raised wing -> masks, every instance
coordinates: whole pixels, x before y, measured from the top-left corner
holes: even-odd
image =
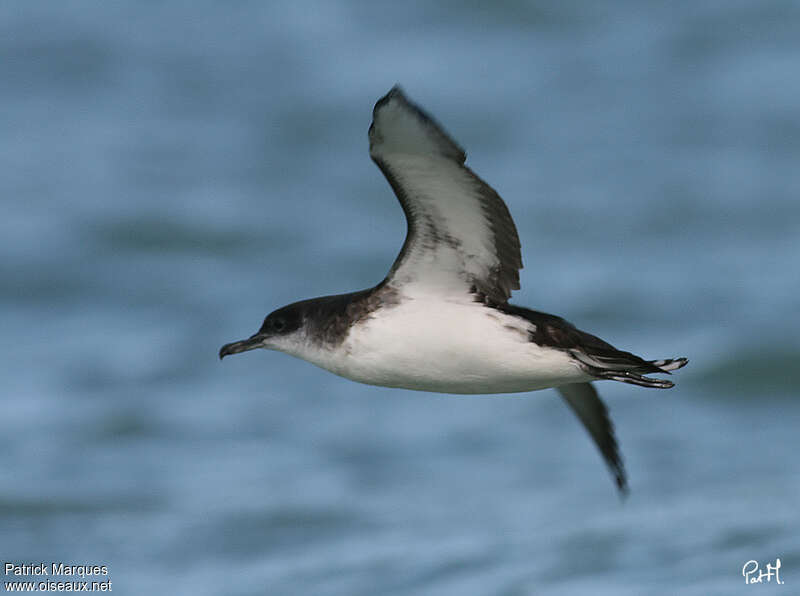
[[[559,386],[558,390],[564,399],[581,421],[600,451],[610,471],[621,494],[626,495],[628,490],[626,474],[624,466],[607,409],[594,387],[591,383],[578,383]]]
[[[387,282],[409,293],[438,293],[471,292],[489,303],[500,304],[507,302],[512,290],[519,289],[519,270],[522,266],[519,240],[514,223],[504,202],[494,190],[464,165],[466,154],[431,117],[407,99],[400,88],[396,86],[374,106],[372,124],[369,129],[370,155],[386,177],[396,194],[406,215],[408,227],[405,242],[387,277]]]

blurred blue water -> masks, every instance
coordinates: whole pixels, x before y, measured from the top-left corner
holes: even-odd
[[[281,7],[268,3],[3,3],[0,7],[0,198],[0,320],[4,342],[0,368],[0,559],[107,564],[115,593],[226,594],[750,594],[740,572],[746,560],[782,561],[786,589],[800,581],[798,427],[800,251],[800,10],[794,2],[531,3],[510,1],[495,4],[315,2]],[[396,82],[443,122],[469,153],[468,163],[504,196],[518,224],[526,267],[514,302],[556,313],[626,349],[651,357],[686,355],[692,360],[669,393],[603,383],[630,473],[633,495],[621,505],[589,439],[552,391],[517,397],[445,397],[356,385],[276,353],[253,353],[217,363],[218,346],[252,333],[269,310],[296,299],[366,287],[382,279],[405,235],[401,209],[366,153],[371,104]]]

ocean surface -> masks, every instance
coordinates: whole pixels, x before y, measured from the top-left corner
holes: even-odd
[[[0,554],[3,564],[106,565],[106,575],[44,579],[111,581],[116,595],[593,595],[799,593],[800,574],[800,4],[793,2],[421,2],[193,3],[8,2],[0,4]],[[601,382],[630,475],[631,495],[622,502],[586,432],[552,390],[515,396],[449,396],[361,386],[279,353],[256,351],[218,362],[218,347],[256,332],[267,312],[298,299],[370,287],[384,277],[405,236],[403,212],[366,149],[372,104],[397,82],[467,149],[468,164],[503,195],[519,228],[525,266],[515,303],[558,314],[616,345],[650,358],[689,356],[669,392]],[[746,585],[742,567],[752,559],[763,569],[778,559],[782,585]],[[11,574],[3,566],[3,582],[44,578]]]

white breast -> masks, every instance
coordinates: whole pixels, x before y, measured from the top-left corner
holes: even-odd
[[[344,343],[314,363],[344,377],[367,384],[446,393],[480,394],[530,391],[588,379],[567,354],[558,350],[541,347],[530,341],[528,331],[531,323],[474,302],[462,301],[447,302],[437,298],[428,300],[416,298],[376,312],[353,327]]]

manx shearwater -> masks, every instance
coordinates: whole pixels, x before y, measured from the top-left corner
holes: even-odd
[[[222,346],[219,358],[258,348],[283,351],[348,379],[374,385],[453,394],[485,394],[525,392],[555,387],[587,429],[602,454],[622,494],[627,491],[626,473],[607,410],[591,382],[598,380],[611,380],[662,389],[673,387],[672,381],[644,376],[650,373],[668,373],[687,364],[687,358],[646,360],[576,328],[563,318],[508,303],[511,292],[519,288],[519,271],[522,267],[519,236],[506,204],[494,190],[465,165],[466,153],[431,116],[410,101],[397,85],[376,103],[369,132],[370,156],[384,174],[404,210],[408,227],[404,244],[385,279],[370,289],[296,302],[270,313],[254,336]]]

